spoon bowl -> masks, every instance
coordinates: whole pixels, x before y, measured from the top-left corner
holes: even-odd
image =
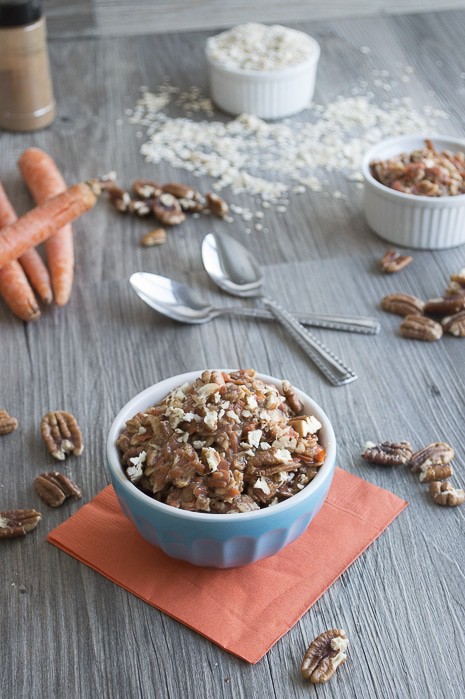
[[[255,257],[241,244],[233,238],[220,234],[207,234],[204,239],[202,245],[202,257],[205,268],[210,277],[220,288],[229,293],[241,297],[251,297],[259,295],[263,282],[263,273]]]
[[[319,340],[300,323],[297,318],[284,309],[278,301],[265,295],[262,290],[263,276],[259,263],[249,250],[228,234],[216,232],[205,235],[202,245],[202,258],[205,269],[211,278],[218,286],[232,295],[246,297],[257,297],[285,329],[290,337],[298,344],[312,362],[333,385],[339,386],[352,382],[359,377]]]
[[[192,288],[184,284],[160,275],[141,272],[132,274],[129,281],[136,294],[148,305],[156,311],[177,321],[195,324],[205,323],[215,317],[215,309],[210,305]]]

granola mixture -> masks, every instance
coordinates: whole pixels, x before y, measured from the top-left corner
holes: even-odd
[[[405,193],[425,196],[436,197],[460,195],[465,193],[465,154],[461,151],[454,153],[448,151],[438,152],[430,140],[425,140],[425,147],[414,151],[410,154],[402,153],[397,157],[382,161],[375,161],[369,164],[372,176],[382,184],[397,191]]]
[[[317,432],[322,426],[314,416],[303,415],[303,407],[289,382],[282,381],[282,391],[256,378],[256,372],[251,369],[228,373],[207,369],[192,385],[186,384],[172,391],[162,401],[129,419],[117,441],[122,463],[128,478],[144,492],[159,501],[184,510],[225,514],[258,510],[285,500],[302,490],[315,476],[325,460],[325,450],[318,441]]]

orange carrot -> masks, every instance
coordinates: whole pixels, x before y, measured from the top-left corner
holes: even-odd
[[[11,310],[19,317],[24,320],[36,320],[40,315],[40,311],[32,289],[19,262],[13,261],[0,270],[0,293]],[[8,225],[16,220],[16,214],[10,202],[2,185],[0,183],[0,226]]]
[[[66,304],[69,300],[74,276],[74,256],[73,235],[71,225],[68,224],[47,239],[45,243],[48,264],[56,303],[61,306]],[[32,147],[22,153],[18,164],[23,177],[37,204],[41,204],[49,198],[66,190],[66,184],[53,159],[45,152],[38,148]]]
[[[0,294],[13,313],[23,320],[27,321],[31,320],[35,320],[40,317],[40,311],[32,289],[20,264],[14,260],[0,270]]]
[[[19,261],[32,287],[39,295],[45,303],[50,304],[53,298],[50,276],[43,260],[35,249],[31,249],[22,255]],[[6,194],[5,190],[1,186],[0,197],[0,227],[12,224],[17,218],[16,212]]]
[[[0,230],[0,268],[19,257],[27,250],[44,241],[65,225],[74,220],[93,207],[97,201],[98,187],[94,187],[92,183],[82,182],[71,187],[64,192],[44,202],[22,216],[13,223]]]
[[[51,284],[50,275],[46,266],[42,258],[34,248],[30,248],[18,259],[27,276],[30,283],[40,297],[43,302],[47,304],[51,304],[53,300],[53,294]]]

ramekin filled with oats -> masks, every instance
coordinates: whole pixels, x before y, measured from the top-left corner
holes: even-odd
[[[266,119],[278,119],[295,114],[309,106],[314,93],[317,67],[320,55],[320,46],[314,38],[303,32],[281,25],[266,25],[249,21],[209,38],[206,44],[206,56],[211,96],[214,103],[225,112],[236,115],[243,113]]]
[[[114,421],[107,441],[107,455],[111,478],[123,510],[145,539],[171,556],[199,565],[217,567],[233,567],[245,565],[274,554],[302,534],[323,503],[334,473],[336,444],[333,430],[327,416],[317,404],[287,381],[260,374],[250,370],[206,370],[173,377],[145,390],[126,405]]]

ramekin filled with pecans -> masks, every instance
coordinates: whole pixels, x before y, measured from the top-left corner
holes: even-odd
[[[173,557],[199,565],[224,568],[246,565],[276,553],[303,533],[323,503],[334,474],[336,446],[333,429],[325,412],[308,396],[287,382],[249,370],[204,370],[170,378],[145,390],[126,405],[114,421],[107,441],[107,455],[111,478],[123,510],[145,539]]]
[[[394,137],[383,141],[372,147],[365,155],[362,165],[365,195],[365,213],[368,224],[381,237],[398,245],[419,249],[440,249],[452,247],[465,243],[465,140],[445,136],[411,135]]]

